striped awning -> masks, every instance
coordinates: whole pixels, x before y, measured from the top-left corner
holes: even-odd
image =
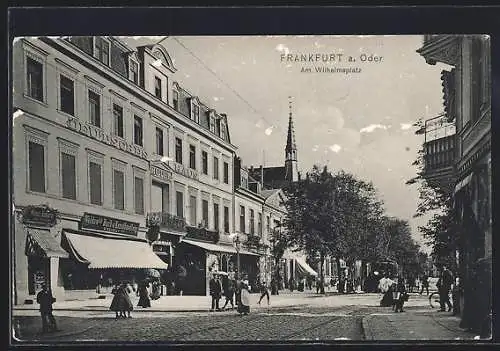
[[[89,264],[88,268],[94,269],[113,268],[138,268],[167,269],[168,265],[161,260],[153,251],[151,247],[146,241],[133,238],[130,239],[121,237],[100,236],[91,234],[87,235],[83,232],[70,231],[65,231],[65,235],[67,239],[70,249],[74,257],[81,262]]]
[[[63,249],[61,247],[59,243],[49,230],[33,229],[27,229],[27,234],[26,251],[28,255],[30,251],[31,252],[41,252],[40,255],[44,255],[47,257],[58,257],[65,258],[69,257],[68,253]],[[34,246],[39,250],[32,250],[29,248]]]
[[[309,266],[304,259],[300,258],[296,258],[295,260],[297,264],[297,269],[303,274],[314,276],[316,276],[318,275],[316,271]]]
[[[196,246],[211,252],[215,252],[228,253],[236,254],[237,252],[237,251],[233,246],[221,245],[205,242],[196,241],[187,239],[183,239],[181,243],[185,243],[191,245]],[[259,254],[245,250],[240,250],[239,252],[241,255],[245,255],[260,256]]]

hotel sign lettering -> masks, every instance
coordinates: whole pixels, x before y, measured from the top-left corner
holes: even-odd
[[[41,205],[39,206],[28,206],[23,209],[22,214],[22,222],[25,224],[41,225],[48,226],[54,226],[57,221],[57,217],[58,213],[57,210],[51,208],[45,205]]]
[[[152,176],[153,176],[164,181],[168,181],[171,180],[172,176],[172,174],[171,172],[159,167],[155,166],[152,165],[150,169]]]
[[[118,233],[130,235],[137,236],[139,228],[139,223],[126,221],[108,217],[88,213],[84,213],[80,223],[80,229],[84,230],[87,229],[96,230],[114,233]]]
[[[197,180],[198,180],[198,175],[197,171],[190,168],[186,168],[181,164],[174,162],[170,163],[169,164],[169,165],[175,172],[184,176],[190,178]]]
[[[67,127],[72,130],[76,131],[89,137],[96,140],[144,159],[148,159],[148,155],[143,148],[137,145],[130,144],[121,138],[107,134],[105,134],[101,128],[93,126],[78,120],[79,119],[70,117],[67,122]]]

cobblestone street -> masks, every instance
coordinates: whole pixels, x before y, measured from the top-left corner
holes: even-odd
[[[473,335],[462,332],[457,329],[447,329],[445,323],[452,323],[453,316],[439,314],[425,306],[426,298],[415,296],[411,304],[406,307],[406,312],[395,314],[388,308],[378,307],[378,295],[350,296],[331,296],[318,298],[326,305],[322,306],[318,303],[293,306],[265,306],[253,308],[248,316],[240,316],[235,311],[213,312],[176,312],[139,310],[132,312],[132,318],[115,320],[113,312],[98,310],[67,311],[61,310],[55,313],[61,331],[44,335],[40,334],[41,325],[40,318],[35,311],[17,311],[14,321],[17,339],[21,341],[59,342],[80,341],[144,341],[148,342],[193,341],[223,341],[296,340],[383,340],[406,339],[472,339]],[[352,305],[353,301],[359,301],[358,305]]]

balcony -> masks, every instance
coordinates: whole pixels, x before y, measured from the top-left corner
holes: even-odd
[[[423,42],[423,46],[416,52],[423,56],[428,64],[435,65],[438,61],[455,67],[459,57],[459,46],[460,44],[458,36],[450,35],[424,35]]]
[[[440,116],[430,119],[425,122],[424,163],[424,169],[423,176],[432,187],[438,188],[447,192],[451,191],[454,184],[455,172],[454,173],[455,151],[455,127],[453,123],[448,122],[446,116]]]
[[[188,226],[186,227],[187,233],[186,237],[189,238],[201,240],[215,243],[219,241],[219,236],[220,236],[219,232],[210,230],[206,229],[208,228],[200,227],[196,227]]]
[[[181,232],[186,232],[186,222],[184,218],[176,216],[166,212],[151,212],[147,214],[146,221],[146,226],[148,227],[157,226],[162,229],[170,229]]]

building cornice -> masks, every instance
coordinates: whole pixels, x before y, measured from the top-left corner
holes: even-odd
[[[423,46],[417,50],[417,53],[424,57],[427,63],[434,66],[438,61],[453,66],[457,66],[460,58],[460,41],[459,37],[451,35],[441,35],[443,36],[438,36],[425,41]]]

